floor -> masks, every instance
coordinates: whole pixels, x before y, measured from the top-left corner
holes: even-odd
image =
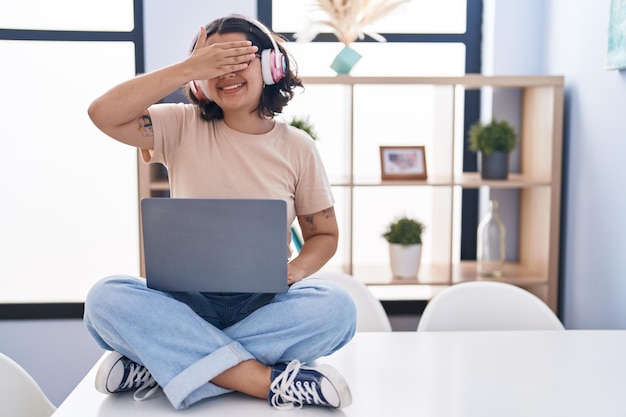
[[[381,302],[388,316],[392,326],[393,331],[416,331],[419,320],[427,304],[427,300],[383,300]]]
[[[388,315],[392,326],[393,331],[416,331],[420,316],[418,315]]]

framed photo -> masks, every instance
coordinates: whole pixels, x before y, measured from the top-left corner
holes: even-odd
[[[624,31],[624,28],[626,24],[626,0],[612,0],[610,12],[608,36],[608,46],[606,68],[610,70],[615,69],[626,69],[626,35]]]
[[[425,146],[381,146],[380,151],[382,180],[402,179],[427,179],[427,173],[425,151]]]

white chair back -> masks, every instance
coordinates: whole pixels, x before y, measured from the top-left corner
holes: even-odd
[[[6,355],[0,353],[0,415],[10,417],[49,417],[57,409],[49,400],[33,378],[18,364]]]
[[[355,302],[357,310],[357,331],[362,332],[386,332],[393,331],[388,317],[381,303],[372,293],[364,283],[348,274],[331,271],[319,271],[313,275],[313,277],[327,279],[341,284],[352,296]]]
[[[514,285],[500,282],[486,281],[476,281],[457,284],[447,288],[433,298],[427,305],[418,323],[417,331],[467,331],[494,330],[563,330],[564,326],[546,304],[535,295]]]

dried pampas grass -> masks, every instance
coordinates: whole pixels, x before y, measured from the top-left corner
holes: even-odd
[[[362,39],[367,35],[378,41],[383,42],[387,40],[378,33],[367,31],[367,27],[375,21],[387,15],[399,5],[411,0],[317,0],[316,5],[317,9],[325,14],[326,18],[311,23],[308,27],[294,35],[297,41],[312,41],[321,31],[318,27],[323,26],[330,27],[340,42],[347,46],[358,39]]]

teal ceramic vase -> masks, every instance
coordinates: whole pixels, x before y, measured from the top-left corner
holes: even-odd
[[[361,59],[361,55],[356,51],[348,46],[345,46],[338,54],[333,61],[330,67],[338,74],[349,74],[352,69],[357,62]]]

